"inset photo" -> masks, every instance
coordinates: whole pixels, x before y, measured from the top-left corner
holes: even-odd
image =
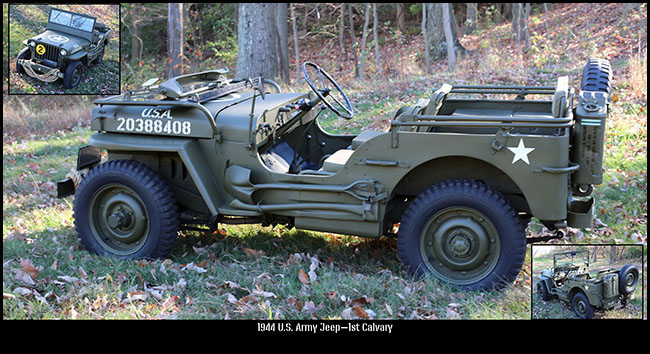
[[[9,9],[9,94],[89,94],[108,95],[120,93],[119,37],[119,13],[120,8],[119,4],[99,5],[80,5],[10,4]]]
[[[640,245],[532,245],[532,271],[534,275],[532,303],[532,319],[642,319],[645,289],[647,285],[644,279],[643,268],[644,248]]]

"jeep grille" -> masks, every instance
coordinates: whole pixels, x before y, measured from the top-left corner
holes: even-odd
[[[44,43],[37,43],[36,46],[40,44],[44,46],[46,50],[44,54],[40,56],[34,49],[35,59],[48,60],[52,61],[58,64],[59,48],[55,46],[54,46]]]

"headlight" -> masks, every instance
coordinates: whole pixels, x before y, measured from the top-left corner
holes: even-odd
[[[28,42],[29,46],[34,47],[35,46],[35,42],[34,41],[30,41]]]
[[[65,56],[67,53],[68,52],[64,49],[61,49],[60,54],[60,55]]]

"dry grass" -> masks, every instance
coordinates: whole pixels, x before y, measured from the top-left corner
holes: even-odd
[[[633,98],[647,102],[647,46],[642,52],[639,52],[630,58],[629,67],[629,74],[630,92]]]
[[[88,125],[91,111],[93,107],[91,96],[66,96],[10,95],[4,95],[3,100],[3,143],[14,139],[31,135],[45,135],[62,130],[68,130],[76,126],[83,126]]]

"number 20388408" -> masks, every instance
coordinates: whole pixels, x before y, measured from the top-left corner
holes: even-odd
[[[121,131],[144,133],[165,134],[172,135],[190,135],[192,131],[191,122],[187,121],[153,119],[131,118],[117,117],[118,125],[116,130]]]

